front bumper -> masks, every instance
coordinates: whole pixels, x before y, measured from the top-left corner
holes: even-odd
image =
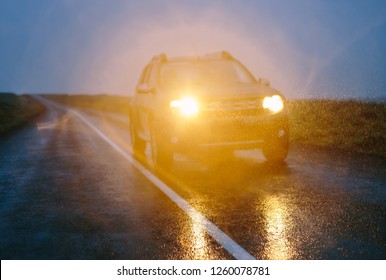
[[[285,112],[275,114],[262,116],[257,115],[253,116],[249,115],[197,118],[186,119],[182,118],[174,119],[166,125],[168,138],[176,151],[182,151],[193,148],[212,148],[249,149],[261,147],[264,143],[273,139],[273,138],[288,137],[288,119]]]

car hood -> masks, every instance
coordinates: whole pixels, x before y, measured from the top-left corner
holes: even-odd
[[[270,87],[256,83],[252,84],[239,83],[235,84],[229,84],[217,86],[189,86],[177,88],[164,89],[171,94],[173,98],[177,98],[183,96],[189,96],[196,97],[200,99],[227,99],[250,98],[258,98],[263,97],[269,95],[274,95],[276,94],[281,95],[280,92]]]

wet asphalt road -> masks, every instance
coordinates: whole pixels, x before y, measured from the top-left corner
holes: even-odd
[[[213,238],[199,221],[195,221],[110,144],[114,143],[125,153],[130,154],[128,120],[121,116],[92,112],[81,112],[85,119],[110,139],[108,143],[75,113],[49,105],[46,113],[26,126],[0,139],[0,259],[235,259],[233,255]],[[257,259],[386,259],[386,159],[355,155],[347,155],[292,146],[286,164],[279,166],[268,166],[259,151],[236,152],[233,160],[209,164],[177,155],[173,169],[168,173],[151,170],[144,161],[139,163],[154,172],[166,185],[220,229],[241,248]]]

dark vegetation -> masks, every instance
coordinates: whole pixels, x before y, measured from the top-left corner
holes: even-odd
[[[54,94],[49,95],[45,95],[45,97],[53,101],[65,104],[67,105],[84,109],[90,109],[102,111],[106,112],[110,112],[128,115],[129,113],[129,109],[130,97],[126,96],[120,96],[103,94],[95,95],[82,95]]]
[[[0,93],[0,135],[20,126],[44,111],[45,107],[41,104],[31,97],[27,95],[18,95],[11,93]]]
[[[306,145],[343,151],[371,154],[386,157],[386,103],[372,103],[348,100],[298,100],[289,102],[291,133],[291,141],[296,144],[302,145]]]
[[[290,138],[293,145],[305,146],[331,149],[335,151],[341,151],[361,153],[376,155],[386,157],[386,103],[365,102],[349,100],[290,100],[288,104],[291,132]],[[86,109],[91,109],[124,114],[128,114],[130,97],[103,95],[67,95],[49,95],[48,97],[53,100],[61,103]]]

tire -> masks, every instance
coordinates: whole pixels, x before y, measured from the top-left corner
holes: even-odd
[[[172,150],[171,143],[165,139],[167,137],[162,137],[162,134],[157,131],[154,124],[151,124],[150,127],[151,132],[150,137],[150,156],[149,161],[152,166],[157,168],[170,169],[173,163],[174,154]]]
[[[273,163],[279,163],[277,164],[283,163],[286,158],[288,154],[289,146],[289,141],[288,136],[286,136],[282,138],[277,138],[266,141],[266,142],[263,147],[262,151],[264,156],[268,162]]]
[[[131,117],[130,124],[130,136],[131,140],[132,150],[135,156],[143,156],[145,152],[146,144],[146,142],[138,136],[136,129],[135,123],[133,119]]]

